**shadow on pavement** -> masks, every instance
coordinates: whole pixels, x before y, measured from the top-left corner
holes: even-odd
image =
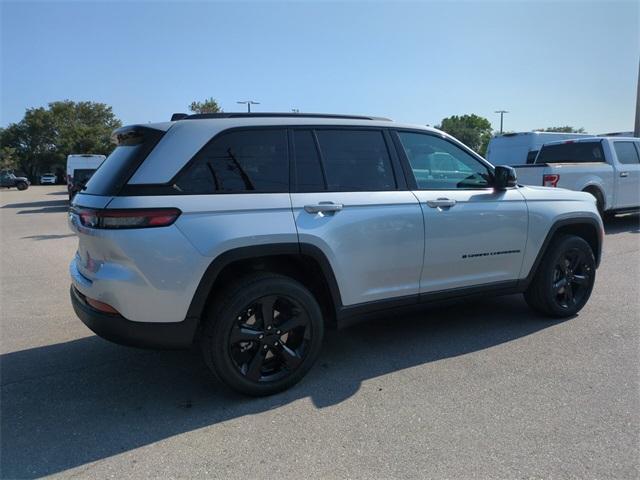
[[[625,215],[617,216],[604,222],[606,235],[622,233],[640,233],[640,215],[636,214]]]
[[[43,240],[60,239],[64,238],[73,237],[76,235],[72,233],[70,234],[59,234],[39,235],[35,235],[22,237],[22,239],[30,239],[39,241]]]
[[[65,212],[69,209],[69,205],[67,200],[49,200],[45,201],[40,201],[17,203],[8,204],[1,207],[3,209],[7,209],[11,208],[16,209],[21,208],[25,208],[28,210],[22,210],[15,213],[20,214],[45,213]]]
[[[329,331],[319,361],[303,381],[288,391],[266,398],[247,398],[228,391],[211,378],[196,352],[157,352],[132,349],[111,344],[95,336],[6,354],[0,357],[0,371],[2,380],[0,424],[0,471],[3,478],[37,477],[60,472],[162,440],[172,436],[247,415],[278,408],[299,399],[309,397],[318,409],[338,404],[357,393],[363,381],[393,372],[482,350],[529,335],[555,324],[538,317],[529,310],[520,295],[432,309],[423,312],[372,321],[339,331]]]

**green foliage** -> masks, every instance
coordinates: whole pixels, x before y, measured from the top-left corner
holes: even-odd
[[[108,155],[114,147],[110,140],[111,132],[122,124],[114,115],[110,106],[101,103],[87,102],[75,102],[66,100],[49,103],[47,108],[42,107],[27,109],[24,117],[20,122],[11,124],[0,132],[0,151],[11,149],[10,157],[17,164],[17,168],[23,171],[33,180],[41,172],[65,165],[67,155],[88,153]]]
[[[480,154],[484,156],[490,139],[492,135],[492,129],[490,121],[483,117],[472,114],[458,116],[456,115],[443,119],[437,128],[453,136]]]
[[[0,172],[7,171],[11,171],[15,170],[18,166],[18,162],[17,158],[15,154],[15,149],[10,147],[0,147]],[[0,129],[0,135],[1,136],[4,129]]]
[[[189,107],[190,111],[196,113],[214,113],[223,112],[216,100],[212,96],[202,102],[193,101]]]
[[[572,133],[585,133],[585,132],[584,128],[576,128],[569,126],[561,126],[557,127],[550,127],[542,129],[537,129],[533,131],[548,132]]]

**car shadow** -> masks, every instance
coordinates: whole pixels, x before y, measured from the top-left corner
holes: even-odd
[[[309,398],[318,409],[338,404],[354,395],[364,382],[389,373],[486,349],[529,335],[556,324],[534,315],[519,295],[429,309],[421,312],[378,319],[342,330],[328,332],[320,359],[302,382],[285,392],[266,398],[247,398],[229,391],[212,379],[195,351],[165,352],[139,350],[115,345],[94,336],[5,354],[0,357],[0,371],[2,381],[0,423],[0,469],[3,478],[33,478],[60,472],[162,440],[172,436],[229,420],[278,408],[302,398]]]
[[[640,233],[640,214],[629,214],[617,216],[608,219],[604,222],[605,232],[607,235],[623,233]]]

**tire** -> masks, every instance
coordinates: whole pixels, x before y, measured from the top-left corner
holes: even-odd
[[[582,238],[572,235],[560,235],[552,241],[540,264],[530,285],[524,294],[525,300],[531,308],[538,312],[551,317],[560,318],[573,316],[582,309],[590,297],[595,280],[596,268],[594,254],[588,243]]]
[[[324,320],[319,306],[313,295],[303,285],[288,277],[269,273],[257,273],[242,277],[219,293],[208,308],[200,339],[201,351],[205,362],[214,375],[230,388],[246,395],[257,396],[270,395],[289,388],[302,379],[318,358],[321,348],[324,331]]]
[[[27,189],[29,185],[24,182],[18,182],[16,186],[18,190],[23,191]]]

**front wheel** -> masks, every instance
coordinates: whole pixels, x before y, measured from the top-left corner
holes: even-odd
[[[313,295],[302,285],[291,278],[274,274],[261,273],[245,276],[229,286],[216,297],[208,311],[206,322],[200,341],[203,357],[212,372],[229,387],[242,393],[255,396],[269,395],[287,389],[299,381],[313,365],[320,353],[324,329],[322,313]]]
[[[596,271],[594,254],[589,244],[582,238],[572,235],[561,235],[554,240],[545,254],[532,282],[524,295],[529,306],[539,312],[552,317],[569,317],[579,312],[584,306],[590,297],[595,280]]]
[[[24,182],[21,182],[16,185],[16,186],[18,190],[22,191],[27,189],[28,188],[28,184]]]

